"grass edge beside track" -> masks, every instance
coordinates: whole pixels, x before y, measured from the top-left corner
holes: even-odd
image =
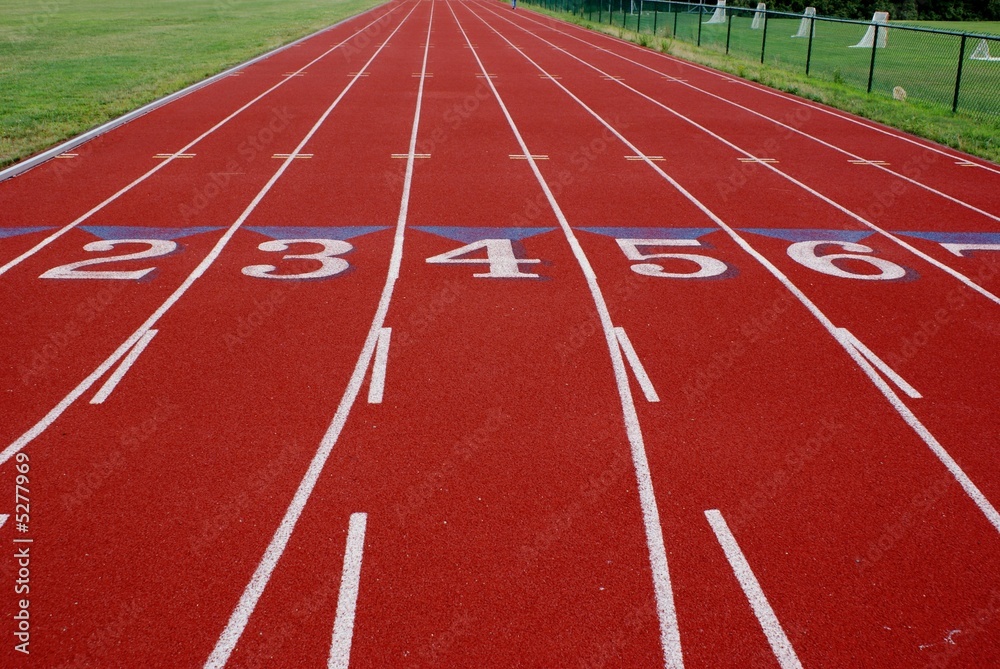
[[[9,126],[3,125],[4,117],[0,113],[0,169],[6,168],[77,137],[154,102],[158,101],[227,70],[384,4],[389,0],[338,0],[320,15],[275,24],[263,32],[243,35],[243,45],[235,32],[221,36],[230,43],[222,50],[211,35],[201,35],[194,55],[178,69],[177,62],[157,58],[157,53],[145,54],[127,49],[114,54],[110,72],[116,79],[111,85],[88,88],[86,73],[73,72],[78,79],[56,81],[63,97],[44,94],[45,81],[36,79],[28,92],[28,97],[41,95],[59,100],[53,107],[37,110],[37,118],[26,117],[15,110]],[[14,96],[19,85],[17,64],[0,67],[0,92]],[[29,36],[44,35],[59,13],[57,4],[50,17],[43,16],[36,26],[25,21],[22,28]],[[150,19],[139,15],[136,19],[136,34],[104,29],[96,34],[98,38],[133,39],[148,27],[138,19]],[[79,25],[68,29],[88,31],[91,17],[77,17]],[[64,37],[67,25],[54,26],[49,39]],[[16,23],[9,21],[0,27],[0,35],[7,35]],[[227,6],[241,7],[245,4],[239,0],[219,0]],[[43,71],[54,66],[45,59],[39,59],[38,65]],[[95,52],[95,59],[105,59],[109,54]],[[63,58],[69,63],[80,54],[75,53]],[[1,77],[5,74],[13,77],[6,82]]]
[[[937,106],[917,101],[897,101],[870,94],[842,84],[826,81],[769,65],[757,63],[715,52],[672,38],[659,37],[589,20],[584,17],[531,5],[526,8],[538,13],[631,42],[640,46],[714,69],[859,116],[1000,164],[1000,119],[993,120],[959,112],[954,114]]]

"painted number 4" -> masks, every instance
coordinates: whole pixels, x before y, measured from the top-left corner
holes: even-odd
[[[489,271],[485,273],[477,273],[472,276],[479,278],[539,278],[538,274],[522,272],[519,265],[536,264],[542,262],[537,259],[521,259],[516,256],[511,239],[486,239],[471,243],[451,251],[427,258],[427,263],[438,264],[475,264],[488,265]],[[468,258],[464,256],[484,250],[487,258]]]

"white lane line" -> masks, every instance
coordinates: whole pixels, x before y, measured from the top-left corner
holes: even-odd
[[[41,434],[131,349],[162,317],[212,265],[228,244],[232,237],[289,167],[293,159],[288,157],[280,166],[239,217],[227,230],[208,254],[182,283],[150,317],[92,373],[87,377],[37,423],[0,453],[0,466],[25,447]],[[299,153],[351,89],[358,79],[354,78],[346,86],[304,137],[292,153]],[[377,50],[362,68],[367,68],[381,51]],[[403,25],[410,14],[406,15],[396,30]]]
[[[352,642],[357,600],[358,597],[367,517],[366,513],[355,513],[350,516],[341,582],[328,664],[328,669],[348,669]]]
[[[131,349],[128,354],[118,367],[90,401],[90,404],[102,404],[110,395],[159,330],[150,329],[143,333],[143,334]]]
[[[380,404],[383,398],[387,361],[391,335],[391,328],[381,328],[378,337],[369,389],[368,402],[372,404]]]
[[[621,81],[616,81],[619,85],[643,98],[736,151],[751,159],[777,175],[794,184],[864,226],[878,233],[949,275],[996,304],[1000,306],[1000,297],[988,290],[957,270],[922,251],[905,240],[883,229],[862,216],[842,205],[768,162],[757,160],[751,153],[656,99]],[[508,19],[490,9],[485,9],[491,13],[589,68],[604,76],[609,76],[605,71]],[[946,198],[1000,222],[1000,217],[953,198],[901,175],[896,176],[932,191]],[[867,164],[875,165],[878,161],[863,161]]]
[[[630,446],[636,477],[653,581],[665,667],[669,669],[683,669],[683,661],[680,636],[658,509],[642,433],[621,351],[608,308],[593,268],[568,222],[492,80],[485,79],[491,90],[552,209],[585,277],[598,313],[611,359],[623,412],[623,418]],[[449,8],[470,49],[471,43],[450,2]],[[476,49],[471,50],[481,70],[487,72]],[[484,23],[489,24],[465,5],[467,11]]]
[[[705,515],[715,534],[757,618],[782,669],[802,669],[802,666],[788,638],[763,591],[745,556],[736,541],[720,511],[716,510],[706,510]]]
[[[365,340],[362,350],[332,421],[323,437],[315,454],[263,556],[205,664],[205,669],[218,669],[224,666],[240,638],[290,539],[298,520],[343,429],[359,393],[389,308],[395,284],[399,277],[414,165],[414,160],[423,96],[425,80],[420,79],[409,148],[410,157],[407,162],[400,207],[387,277],[373,321]],[[435,5],[432,1],[427,37],[429,43]],[[429,49],[425,47],[422,71],[426,71]],[[385,42],[392,38],[403,24],[401,23]],[[408,17],[420,4],[414,3]]]
[[[886,363],[866,346],[846,328],[837,328],[838,336],[844,344],[854,347],[859,353],[873,365],[898,388],[913,399],[923,398],[921,394]]]
[[[0,528],[2,528],[4,524],[5,524],[9,517],[9,514],[0,514]]]
[[[283,79],[248,102],[197,137],[174,154],[160,162],[156,166],[115,193],[79,217],[50,235],[20,255],[0,267],[0,276],[32,256],[118,199],[165,167],[207,137],[278,88],[289,80]],[[302,69],[309,67],[345,44],[358,35],[396,10],[400,6],[396,6],[322,54],[306,65]]]
[[[847,345],[838,334],[838,328],[800,288],[796,285],[776,266],[742,237],[716,214],[653,161],[645,160],[647,164],[685,198],[695,206],[724,231],[736,244],[757,261],[795,296],[841,346],[886,398],[901,417],[921,439],[955,478],[994,528],[1000,533],[1000,514],[948,452],[895,393],[887,383],[853,345]],[[556,85],[637,155],[643,155],[637,148],[606,120],[595,112],[560,82],[554,81]],[[511,42],[486,21],[469,9],[475,15],[504,41]],[[522,56],[542,72],[546,71],[519,48]]]
[[[601,37],[617,45],[623,45],[647,55],[652,55],[677,65],[694,69],[721,79],[726,83],[740,84],[757,92],[772,96],[797,105],[804,106],[875,132],[951,159],[968,160],[961,154],[950,152],[931,143],[931,141],[913,138],[887,126],[876,125],[843,112],[816,104],[802,98],[747,81],[741,78],[655,51],[630,42],[615,38],[609,35],[565,22],[560,22],[567,27],[574,28],[585,35]],[[601,47],[588,40],[557,29],[552,26],[530,18],[525,14],[519,14],[527,20],[560,33],[596,48],[626,60],[632,60],[616,52]],[[1000,169],[983,162],[975,165],[993,173],[1000,174]],[[641,66],[666,77],[671,76],[637,62]],[[682,82],[686,79],[675,79]]]
[[[637,380],[648,402],[659,402],[659,398],[652,383],[633,346],[624,328],[619,326],[614,328],[614,332],[624,354],[632,369],[633,373]]]

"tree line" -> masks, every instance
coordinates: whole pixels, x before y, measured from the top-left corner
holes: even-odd
[[[874,11],[888,11],[892,20],[1000,20],[1000,0],[900,0],[896,2],[888,0],[789,0],[785,2],[768,2],[768,8],[778,11],[803,12],[806,6],[814,6],[820,15],[857,19],[870,19]]]

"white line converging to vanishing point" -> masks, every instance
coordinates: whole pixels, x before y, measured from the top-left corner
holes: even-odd
[[[646,371],[639,358],[626,332],[623,327],[615,327],[614,330],[617,340],[643,392],[645,397],[648,402],[659,402],[659,398]]]
[[[382,327],[379,331],[373,365],[371,380],[369,388],[368,401],[371,404],[378,404],[382,403],[384,389],[388,354],[391,334],[391,328]]]
[[[802,665],[784,631],[749,564],[719,510],[707,510],[705,515],[723,549],[728,560],[753,610],[782,669],[802,669]]]
[[[367,515],[363,513],[353,513],[350,518],[344,561],[331,647],[328,663],[328,669],[348,669],[349,663],[360,580]]]
[[[146,331],[134,345],[119,366],[112,374],[91,400],[89,404],[101,404],[107,399],[117,386],[128,371],[151,341],[153,337],[157,334],[158,330],[152,329]]]

